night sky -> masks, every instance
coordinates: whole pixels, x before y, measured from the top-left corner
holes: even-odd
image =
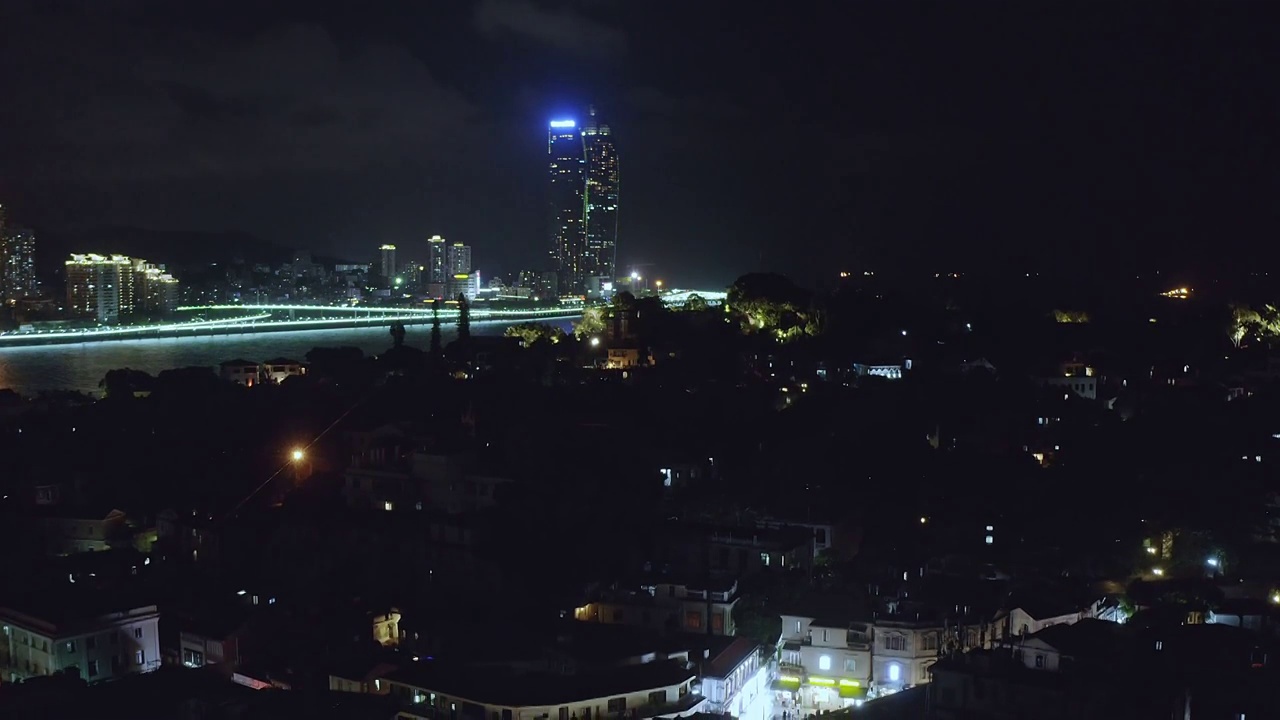
[[[1233,2],[853,2],[790,3],[491,0],[324,2],[0,0],[0,197],[17,221],[52,230],[109,224],[180,230],[243,230],[275,243],[369,261],[380,243],[396,242],[407,260],[431,233],[470,243],[481,271],[512,271],[545,257],[543,194],[547,120],[593,102],[615,131],[622,161],[619,267],[646,264],[675,284],[723,284],[763,265],[810,284],[836,270],[907,263],[931,269],[1044,264],[1080,270],[1150,263],[1167,267],[1259,251],[1274,257],[1280,192],[1277,12],[1268,4]]]

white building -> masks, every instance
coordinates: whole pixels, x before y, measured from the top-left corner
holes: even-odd
[[[695,690],[707,699],[707,712],[732,715],[742,720],[772,720],[768,715],[772,708],[769,698],[768,669],[761,662],[761,647],[757,642],[744,638],[737,638],[702,666],[700,684]]]
[[[407,720],[431,720],[443,717],[482,720],[603,720],[608,717],[651,718],[672,718],[688,716],[701,711],[706,705],[705,699],[692,690],[697,674],[687,662],[655,661],[580,674],[489,672],[476,672],[465,669],[450,672],[429,664],[415,664],[373,681],[374,693],[385,692],[405,705],[397,717]]]
[[[130,674],[154,670],[160,666],[159,615],[157,606],[149,605],[97,616],[83,617],[71,616],[57,622],[9,608],[0,608],[0,680],[14,682],[71,670],[89,682],[111,680]]]
[[[275,358],[263,362],[261,368],[262,377],[264,381],[278,384],[290,377],[306,375],[306,366],[301,362],[287,358]]]
[[[877,620],[874,624],[874,637],[872,676],[872,686],[878,691],[895,691],[930,682],[929,668],[937,661],[943,628],[932,621],[917,622],[888,620]]]
[[[783,615],[780,647],[779,685],[799,695],[800,705],[823,710],[834,710],[850,706],[865,697],[871,681],[872,645],[866,627],[845,621],[827,620],[795,615]]]

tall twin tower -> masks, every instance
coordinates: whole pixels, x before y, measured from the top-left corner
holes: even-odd
[[[591,107],[585,124],[572,119],[553,120],[549,125],[549,220],[551,265],[556,275],[559,296],[585,295],[598,297],[604,284],[615,280],[619,178],[618,159],[609,127],[596,122],[595,109]]]

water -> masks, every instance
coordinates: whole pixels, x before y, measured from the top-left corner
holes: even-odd
[[[366,355],[377,355],[393,345],[388,326],[359,328],[293,331],[240,335],[221,335],[186,338],[126,340],[32,347],[0,348],[0,388],[8,388],[30,398],[43,390],[71,390],[100,395],[99,383],[109,370],[127,367],[155,375],[165,369],[190,366],[216,366],[225,360],[240,359],[260,361],[281,356],[305,361],[305,354],[314,347],[358,346]],[[429,325],[412,325],[407,328],[406,344],[426,350],[431,342]],[[512,322],[508,320],[472,322],[472,332],[476,335],[500,335]],[[446,345],[457,335],[453,324],[443,324],[442,339]],[[557,320],[549,322],[568,331],[573,323]]]

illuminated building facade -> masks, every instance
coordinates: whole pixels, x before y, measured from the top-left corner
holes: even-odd
[[[382,277],[387,286],[390,286],[396,274],[397,269],[396,260],[396,246],[391,244],[383,244],[380,248],[380,269]]]
[[[452,275],[467,274],[472,272],[472,256],[471,247],[459,242],[448,246],[446,259],[447,275]]]
[[[585,161],[582,135],[575,120],[568,119],[550,121],[548,146],[549,162],[548,225],[550,232],[550,253],[551,265],[556,274],[559,293],[563,295],[580,294],[584,284],[586,244],[585,209]]]
[[[450,273],[446,266],[447,249],[444,238],[439,235],[435,235],[428,239],[428,259],[425,282],[429,284],[446,284]]]
[[[162,268],[140,260],[121,255],[72,254],[65,264],[66,270],[67,316],[75,318],[91,318],[100,323],[115,323],[124,315],[138,314],[163,315],[176,309],[179,299],[178,281]]]
[[[600,286],[613,281],[616,268],[616,248],[619,193],[619,163],[610,128],[597,122],[595,110],[590,108],[587,123],[581,126],[573,119],[552,120],[549,129],[549,207],[550,253],[560,295],[571,295],[599,294]]]
[[[468,302],[474,301],[481,286],[480,273],[459,273],[452,275],[446,285],[445,300],[455,300],[460,295],[464,296]]]
[[[30,229],[18,228],[7,228],[0,225],[0,300],[10,301],[38,295],[39,287],[35,272],[35,234]]]
[[[589,119],[583,130],[584,153],[586,165],[585,213],[586,217],[586,256],[583,263],[584,278],[597,278],[593,284],[597,286],[615,279],[617,229],[619,193],[619,172],[618,159],[609,126],[597,124],[594,106],[589,111]]]

